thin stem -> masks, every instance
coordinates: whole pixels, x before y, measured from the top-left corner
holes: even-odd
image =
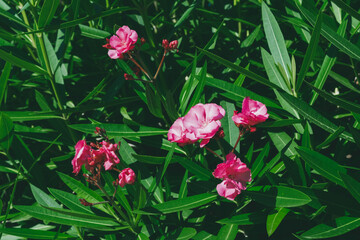
[[[151,76],[146,72],[147,71],[143,69],[140,64],[138,64],[136,60],[133,58],[131,54],[129,54],[129,58],[136,66],[140,68],[140,70],[150,79],[148,80],[152,80]]]
[[[239,131],[239,135],[235,144],[231,152],[233,153],[235,150],[235,149],[237,146],[240,140],[243,135],[243,133],[240,129]]]
[[[212,153],[213,154],[217,157],[221,159],[223,161],[224,161],[226,160],[211,149],[209,147],[205,146],[205,149]]]
[[[215,139],[222,153],[224,158],[226,158],[226,153],[222,145],[221,144],[220,140],[218,139],[220,138],[215,137]]]
[[[165,58],[167,51],[168,50],[164,49],[164,53],[162,57],[161,61],[159,65],[155,75],[153,79],[155,80],[156,79],[158,75],[160,70]]]
[[[30,26],[27,15],[26,16],[26,11],[22,10],[24,11],[21,11],[21,13],[23,17],[24,23],[30,27]],[[35,45],[34,35],[32,34],[28,34],[30,35],[31,45],[34,46],[32,47],[36,49],[36,43]],[[19,4],[20,11],[23,7],[23,6],[21,2]],[[27,30],[28,32],[32,32],[31,31],[33,30],[30,30],[28,27]]]

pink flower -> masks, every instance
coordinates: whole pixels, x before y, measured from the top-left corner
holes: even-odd
[[[114,59],[123,58],[123,54],[133,49],[134,48],[138,38],[138,34],[133,30],[132,30],[127,26],[125,25],[123,26],[117,30],[116,35],[112,36],[107,44],[102,47],[104,47],[109,49],[108,54],[110,58]]]
[[[209,104],[198,104],[192,107],[188,113],[183,117],[177,119],[171,127],[168,133],[168,140],[172,142],[177,142],[179,146],[183,146],[187,144],[191,144],[201,139],[200,147],[204,147],[217,132],[221,126],[221,122],[219,120],[224,117],[225,111],[222,107],[216,104],[211,103]]]
[[[179,146],[183,146],[188,144],[192,144],[198,140],[194,133],[185,128],[184,125],[183,121],[184,117],[180,117],[182,118],[178,118],[173,124],[169,130],[168,135],[168,140],[172,142],[177,142]]]
[[[210,140],[214,136],[221,126],[221,122],[219,120],[225,116],[225,110],[220,106],[214,103],[204,104],[199,103],[191,108],[190,110],[184,118],[184,127],[189,131],[194,133],[196,138],[201,139],[200,147],[204,147]]]
[[[103,145],[101,149],[103,149],[105,156],[104,166],[105,170],[110,170],[114,164],[116,164],[120,163],[120,161],[115,152],[118,150],[118,145],[116,144],[109,143],[105,141],[104,140],[101,144]]]
[[[236,181],[230,179],[226,179],[219,184],[218,184],[216,188],[219,195],[224,197],[230,200],[234,200],[236,196],[240,194],[241,193],[241,189],[236,182]]]
[[[245,97],[242,104],[242,109],[241,114],[234,110],[234,114],[232,118],[232,119],[238,127],[241,125],[250,127],[262,122],[266,121],[269,115],[268,115],[266,106],[262,103],[251,99],[249,97]],[[252,131],[256,130],[255,128],[251,128]]]
[[[131,168],[125,168],[127,169],[123,169],[119,175],[119,179],[118,182],[121,187],[123,187],[127,184],[133,184],[135,182],[136,178],[136,176],[134,172]]]
[[[231,191],[231,198],[225,197],[232,200],[235,193],[237,196],[241,191],[246,189],[246,184],[251,181],[251,171],[239,158],[238,159],[234,153],[230,152],[226,157],[226,161],[224,163],[218,164],[216,169],[214,170],[213,175],[215,178],[224,179],[224,181],[220,184],[219,184],[217,188],[219,195],[224,196],[224,189],[229,188],[229,192],[225,192],[227,196]]]
[[[85,140],[79,140],[75,146],[75,150],[76,150],[75,156],[72,161],[73,169],[73,173],[76,173],[76,175],[80,172],[82,165],[86,164],[87,166],[88,162],[88,159],[91,158],[91,147],[88,145],[87,145]]]

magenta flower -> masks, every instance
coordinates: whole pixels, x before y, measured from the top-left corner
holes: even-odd
[[[138,34],[133,30],[132,30],[127,26],[125,25],[123,26],[117,30],[116,35],[113,35],[110,39],[107,44],[102,47],[104,47],[109,49],[108,54],[110,58],[114,59],[123,58],[123,54],[133,49],[134,48],[138,38]]]
[[[239,158],[238,159],[234,153],[230,152],[226,157],[226,161],[224,163],[218,164],[216,169],[214,170],[213,175],[215,178],[224,179],[222,183],[217,186],[217,190],[220,196],[223,196],[231,200],[233,200],[237,195],[241,193],[241,190],[245,190],[247,182],[251,182],[251,171]]]
[[[136,178],[136,176],[134,172],[131,168],[127,168],[122,170],[118,177],[120,177],[119,178],[118,182],[121,187],[123,187],[127,184],[133,184],[135,182]]]
[[[238,127],[242,125],[243,126],[252,128],[250,129],[253,131],[257,130],[256,129],[251,127],[259,123],[266,121],[269,115],[267,112],[267,108],[266,107],[263,103],[253,100],[248,97],[245,97],[243,101],[242,106],[242,110],[239,114],[237,111],[234,111],[234,115],[233,115],[232,119]]]
[[[120,163],[120,161],[115,152],[118,150],[118,146],[117,144],[113,144],[103,141],[101,144],[103,145],[102,148],[104,152],[105,156],[104,166],[105,170],[110,170],[114,164],[116,164]]]
[[[221,106],[212,103],[208,104],[201,104],[201,103],[192,107],[188,113],[184,117],[177,119],[171,127],[168,133],[168,140],[172,142],[177,142],[181,147],[187,144],[191,144],[201,139],[200,147],[204,147],[215,135],[221,126],[220,119],[224,117],[225,111]]]
[[[91,147],[88,145],[87,145],[85,140],[79,140],[75,146],[75,150],[76,150],[75,156],[72,161],[73,169],[73,173],[76,173],[76,175],[80,172],[82,165],[86,164],[87,166],[88,162],[88,161],[91,157]]]

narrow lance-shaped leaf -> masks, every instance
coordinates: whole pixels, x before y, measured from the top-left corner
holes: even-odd
[[[266,223],[266,229],[269,237],[273,234],[290,210],[286,208],[279,208],[281,209],[276,209],[275,212],[268,215]]]
[[[51,21],[53,17],[60,2],[61,1],[53,0],[45,0],[43,6],[42,6],[38,22],[38,27],[41,28],[42,28],[48,25]]]
[[[30,63],[12,55],[12,54],[6,52],[0,49],[0,58],[10,63],[19,67],[21,67],[33,72],[43,74],[47,74],[47,73],[44,69],[39,66],[32,63]]]
[[[0,77],[0,106],[1,106],[3,98],[5,94],[5,91],[7,87],[7,82],[10,74],[11,68],[11,64],[8,62],[7,61],[4,67],[4,68]]]
[[[320,12],[317,17],[314,29],[311,38],[309,45],[306,51],[304,59],[300,69],[296,84],[296,88],[295,91],[297,92],[300,88],[304,80],[306,72],[307,72],[312,61],[315,55],[317,46],[319,41],[321,29],[322,20],[322,16]]]
[[[290,85],[289,82],[291,75],[289,71],[291,65],[289,56],[286,47],[284,38],[279,26],[274,16],[271,12],[269,8],[263,0],[262,5],[262,15],[265,33],[268,44],[270,51],[274,58],[275,62],[280,64],[284,70],[286,74],[287,79],[283,79],[287,82],[287,85]]]

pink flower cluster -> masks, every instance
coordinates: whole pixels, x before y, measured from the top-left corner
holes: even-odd
[[[119,178],[118,183],[121,187],[123,187],[127,184],[133,184],[135,182],[136,178],[136,176],[134,172],[131,168],[127,168],[122,170],[118,177]]]
[[[204,147],[215,135],[221,126],[221,122],[219,120],[225,116],[225,110],[220,106],[214,103],[204,104],[199,103],[191,108],[189,112],[183,117],[177,119],[173,124],[169,130],[168,135],[168,140],[172,142],[177,142],[179,146],[183,146],[188,144],[192,144],[196,142],[201,139],[200,147]]]
[[[136,43],[138,39],[138,35],[136,31],[130,29],[128,26],[125,25],[123,26],[117,30],[116,35],[113,35],[110,39],[110,40],[107,39],[108,44],[106,44],[102,46],[108,49],[109,49],[108,54],[110,58],[114,59],[123,58],[123,54],[133,49],[134,49]]]
[[[93,144],[92,146],[96,148],[96,150],[89,145],[87,145],[85,140],[79,140],[75,146],[76,151],[75,156],[72,161],[73,169],[73,173],[78,174],[84,164],[87,170],[91,169],[90,168],[100,164],[100,165],[104,165],[105,170],[109,170],[116,164],[121,163],[115,152],[118,150],[118,145],[109,143],[105,141],[102,141],[100,146]]]
[[[268,115],[266,106],[262,103],[251,99],[249,97],[245,97],[243,101],[242,106],[242,110],[240,113],[236,111],[234,111],[234,116],[233,114],[232,119],[238,127],[243,126],[247,128],[250,128],[251,131],[255,131],[256,129],[255,127],[251,127],[259,123],[266,121],[269,115]]]
[[[216,178],[223,179],[222,183],[218,184],[216,189],[219,195],[224,197],[230,200],[234,200],[236,196],[240,194],[241,190],[245,190],[247,182],[251,182],[251,171],[239,158],[238,159],[234,153],[230,152],[226,157],[226,161],[224,163],[218,164],[216,169],[214,170],[213,175]]]

